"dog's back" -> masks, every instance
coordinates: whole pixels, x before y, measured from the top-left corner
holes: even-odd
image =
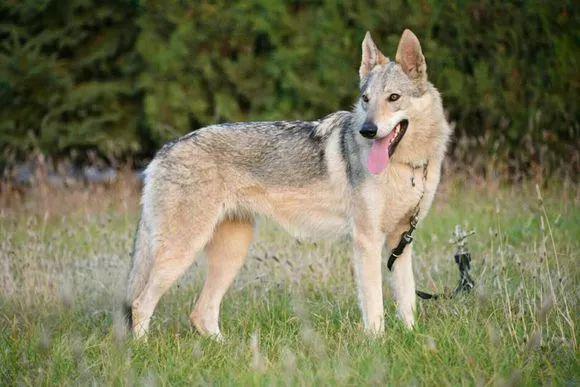
[[[329,137],[333,131],[339,131],[350,124],[352,117],[351,112],[338,112],[316,121],[287,121],[232,123],[209,126],[198,130],[164,146],[158,153],[152,167],[148,168],[147,174],[170,174],[177,173],[181,184],[188,184],[182,172],[176,170],[177,166],[187,166],[188,174],[197,173],[204,168],[204,163],[214,164],[222,169],[222,175],[227,174],[224,170],[233,169],[237,176],[245,174],[265,186],[304,186],[317,179],[323,179],[327,172],[325,153]]]

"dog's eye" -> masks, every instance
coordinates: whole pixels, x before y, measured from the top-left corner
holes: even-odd
[[[400,95],[395,93],[389,95],[388,100],[392,102],[397,101],[400,97]]]
[[[369,101],[369,97],[365,94],[362,95],[362,100],[366,103],[370,102]]]

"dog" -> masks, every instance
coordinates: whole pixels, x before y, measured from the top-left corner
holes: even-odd
[[[253,237],[255,216],[269,217],[294,234],[316,238],[351,234],[353,243],[353,263],[364,330],[370,334],[379,334],[384,331],[381,252],[385,243],[393,251],[414,214],[423,219],[431,205],[440,179],[441,168],[451,130],[446,120],[440,94],[427,78],[427,66],[418,38],[409,30],[404,30],[393,62],[377,48],[368,31],[362,43],[362,58],[359,70],[360,96],[352,111],[339,111],[313,122],[297,121],[231,123],[207,126],[165,145],[147,167],[142,197],[142,211],[135,239],[132,267],[129,274],[126,305],[133,334],[138,338],[147,334],[152,314],[160,298],[192,264],[198,252],[205,251],[208,262],[207,278],[190,318],[193,325],[201,334],[221,338],[219,319],[221,301],[243,264]],[[393,277],[398,316],[409,329],[415,324],[415,286],[412,265],[412,244],[406,246],[394,264]]]

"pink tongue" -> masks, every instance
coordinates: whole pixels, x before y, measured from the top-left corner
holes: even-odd
[[[389,151],[388,151],[390,140],[394,135],[394,130],[391,134],[383,138],[376,140],[374,140],[371,149],[368,160],[368,169],[370,173],[377,175],[381,173],[389,164]]]

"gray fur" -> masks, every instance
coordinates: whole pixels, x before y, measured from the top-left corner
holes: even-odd
[[[370,95],[371,98],[380,96],[386,93],[395,92],[404,95],[409,95],[415,97],[419,97],[424,92],[417,85],[416,83],[412,82],[409,78],[403,71],[400,65],[392,61],[387,64],[382,66],[378,66],[366,77],[361,82],[361,94],[365,93]]]
[[[360,152],[360,146],[354,137],[358,135],[358,127],[354,131],[352,126],[346,126],[341,128],[340,137],[340,144],[341,154],[346,166],[346,174],[349,182],[352,187],[357,187],[368,173],[358,159],[358,156]]]
[[[337,129],[343,132],[354,132],[352,117],[353,113],[341,111],[329,115],[322,119],[314,121],[284,121],[237,123],[230,123],[215,125],[200,129],[164,146],[156,157],[171,170],[174,163],[182,162],[174,159],[172,150],[185,146],[200,149],[211,155],[217,165],[232,165],[249,174],[262,184],[300,187],[314,180],[323,179],[326,175],[325,151],[330,134]],[[179,179],[169,179],[178,184]]]

